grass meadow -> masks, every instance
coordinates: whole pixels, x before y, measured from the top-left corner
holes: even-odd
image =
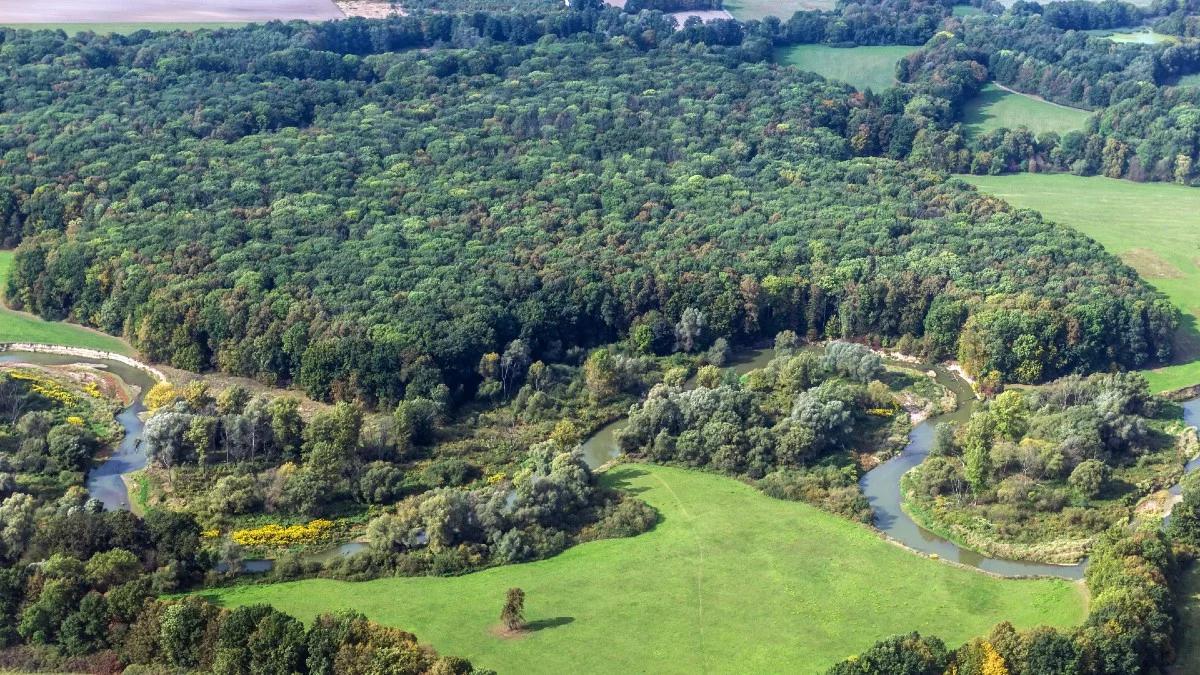
[[[996,195],[1019,207],[1037,209],[1049,219],[1076,229],[1093,238],[1138,271],[1145,280],[1168,296],[1180,309],[1184,320],[1176,342],[1176,365],[1145,371],[1153,390],[1166,391],[1200,383],[1200,215],[1200,189],[1161,183],[1142,183],[1098,177],[1081,177],[1064,174],[1016,174],[1001,176],[963,176],[983,191]]]
[[[120,339],[70,323],[46,321],[25,313],[15,312],[0,303],[0,342],[34,342],[96,349],[131,355],[133,351]],[[2,293],[12,264],[13,256],[12,251],[0,251],[0,293]]]
[[[838,48],[821,45],[798,45],[777,50],[776,61],[795,66],[800,69],[815,72],[829,79],[846,82],[861,90],[869,88],[876,92],[881,92],[895,84],[896,62],[917,48],[906,46],[890,46]]]
[[[1093,30],[1085,31],[1090,34],[1107,39],[1116,43],[1127,43],[1153,45],[1167,43],[1178,43],[1180,38],[1156,32],[1148,28],[1133,29]]]
[[[867,528],[799,503],[775,500],[736,480],[696,471],[647,465],[621,465],[604,474],[606,481],[638,495],[659,510],[662,519],[654,530],[634,538],[585,543],[545,561],[495,568],[459,577],[388,578],[357,583],[318,579],[266,585],[247,585],[206,592],[228,606],[267,602],[307,621],[318,613],[353,607],[375,620],[405,628],[444,653],[466,656],[480,666],[506,673],[548,673],[817,672],[889,635],[915,630],[939,636],[952,646],[985,632],[997,621],[1009,620],[1024,628],[1042,624],[1066,626],[1080,622],[1085,614],[1083,587],[1063,580],[1004,580],[922,557],[884,541]],[[493,635],[507,588],[524,588],[532,630],[516,639]]]
[[[1085,121],[1091,113],[1058,105],[1033,97],[1004,90],[993,83],[988,83],[976,97],[964,105],[962,119],[968,135],[978,135],[997,129],[1024,126],[1037,134],[1053,131],[1061,133],[1083,127]]]

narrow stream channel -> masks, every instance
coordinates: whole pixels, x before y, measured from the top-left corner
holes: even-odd
[[[113,373],[133,389],[134,400],[115,417],[124,430],[124,435],[116,450],[87,474],[86,486],[90,496],[99,499],[108,510],[129,509],[129,497],[122,475],[141,469],[147,464],[147,457],[140,446],[143,426],[139,414],[144,411],[143,397],[157,380],[141,369],[120,362],[58,354],[11,351],[0,353],[0,363],[24,363],[55,366],[59,365],[82,364]]]

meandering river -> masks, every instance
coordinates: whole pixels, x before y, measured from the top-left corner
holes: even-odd
[[[1082,579],[1086,568],[1087,560],[1073,565],[1059,565],[992,558],[965,548],[918,525],[901,507],[901,477],[922,462],[932,446],[936,427],[940,423],[965,421],[978,403],[968,383],[941,365],[904,364],[926,370],[933,370],[939,383],[953,391],[959,406],[954,412],[930,418],[915,426],[910,434],[908,443],[901,453],[864,474],[859,484],[874,511],[874,525],[890,538],[914,550],[1006,577],[1035,576],[1050,576],[1073,580]],[[594,468],[617,458],[620,453],[615,441],[615,432],[627,424],[627,419],[621,418],[601,428],[583,443],[585,461]],[[772,350],[759,350],[748,354],[731,365],[739,374],[763,367],[773,356]],[[1200,398],[1184,402],[1184,420],[1187,425],[1200,426]],[[1200,468],[1200,456],[1187,463],[1186,472]],[[1182,486],[1176,485],[1170,489],[1176,495]]]
[[[88,473],[86,483],[89,494],[103,503],[106,509],[129,509],[129,496],[122,475],[141,469],[147,464],[147,458],[141,447],[143,423],[139,416],[145,409],[143,402],[144,395],[157,381],[144,370],[120,362],[59,354],[12,351],[0,353],[0,363],[20,362],[41,365],[58,365],[83,364],[110,372],[123,380],[132,390],[132,402],[117,415],[116,419],[125,431],[121,441],[110,455]]]
[[[903,475],[923,461],[932,444],[937,423],[963,421],[969,416],[977,402],[968,384],[941,366],[920,365],[922,369],[934,369],[938,382],[955,392],[959,404],[957,411],[925,420],[912,430],[908,443],[901,453],[865,474],[859,483],[874,512],[874,525],[889,537],[912,549],[1002,576],[1051,576],[1074,580],[1082,578],[1087,560],[1074,565],[1056,565],[991,558],[964,548],[919,526],[901,507],[900,481]],[[113,361],[47,353],[2,352],[0,363],[21,362],[44,365],[85,364],[112,372],[136,389],[132,403],[118,414],[117,419],[126,432],[117,449],[87,475],[87,490],[109,509],[129,509],[129,498],[122,475],[143,468],[148,460],[141,446],[143,423],[139,416],[144,410],[143,397],[155,381],[148,373],[129,365]],[[585,461],[594,468],[618,458],[620,453],[615,441],[615,432],[628,424],[624,416],[598,430],[582,444]],[[740,375],[765,366],[774,355],[771,349],[745,351],[729,366]],[[1200,398],[1184,402],[1184,420],[1187,425],[1200,426]],[[351,542],[316,555],[328,557],[350,555],[363,548],[360,542]],[[1199,457],[1187,463],[1186,472],[1200,468]],[[246,561],[261,564],[268,570],[271,561]],[[1178,494],[1180,486],[1171,487],[1172,493]]]

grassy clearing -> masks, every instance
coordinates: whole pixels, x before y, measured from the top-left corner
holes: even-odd
[[[1090,112],[1061,106],[1033,97],[1004,90],[993,83],[989,83],[978,95],[964,106],[962,117],[968,135],[977,135],[1001,128],[1013,128],[1024,126],[1038,134],[1053,131],[1061,133],[1082,127]]]
[[[776,61],[820,74],[828,79],[846,82],[861,90],[869,89],[880,92],[895,84],[896,62],[916,49],[915,47],[897,46],[838,48],[821,45],[799,45],[777,50]]]
[[[130,355],[134,352],[122,340],[77,325],[60,322],[50,322],[30,315],[9,310],[0,303],[0,342],[34,342],[97,349]],[[12,264],[13,256],[12,251],[0,251],[0,293],[2,293]]]
[[[1161,183],[1137,183],[1100,177],[1081,177],[1063,174],[1017,174],[1004,176],[963,176],[981,189],[1005,199],[1016,206],[1038,210],[1050,219],[1076,229],[1091,237],[1136,269],[1146,281],[1167,295],[1182,310],[1184,322],[1176,341],[1176,365],[1147,371],[1152,388],[1158,391],[1175,389],[1200,383],[1200,263],[1200,189]]]
[[[134,23],[0,23],[0,27],[33,30],[61,30],[71,35],[89,31],[99,34],[131,34],[141,30],[147,30],[159,32],[172,31],[186,31],[213,30],[221,28],[235,28],[248,25],[244,22],[161,23],[155,22],[141,22]]]
[[[1165,43],[1179,43],[1179,38],[1169,35],[1158,33],[1148,28],[1142,29],[1089,30],[1085,32],[1098,37],[1103,37],[1113,42],[1118,43],[1153,45]]]
[[[777,501],[738,481],[704,473],[656,466],[624,465],[607,472],[606,480],[639,495],[659,510],[663,519],[653,531],[634,538],[587,543],[546,561],[497,568],[456,578],[390,578],[360,583],[317,580],[213,590],[214,598],[230,606],[266,602],[308,620],[319,612],[354,607],[376,620],[410,629],[442,652],[463,655],[500,672],[778,672],[784,662],[814,673],[890,634],[918,630],[956,644],[985,631],[1000,619],[1025,627],[1042,624],[1065,626],[1081,621],[1085,611],[1081,587],[1061,580],[1003,580],[920,557],[883,541],[867,529],[799,503]],[[517,585],[527,592],[527,617],[536,628],[519,639],[499,639],[488,631],[496,625],[506,589]]]
[[[811,10],[833,10],[837,0],[727,0],[723,5],[724,9],[728,11],[737,19],[742,21],[761,20],[769,16],[775,16],[784,21],[790,19],[795,12]]]
[[[956,5],[952,7],[952,12],[953,16],[959,17],[978,16],[986,14],[982,9],[969,5]]]
[[[1175,83],[1175,86],[1186,87],[1200,87],[1200,73],[1196,73],[1183,76]]]

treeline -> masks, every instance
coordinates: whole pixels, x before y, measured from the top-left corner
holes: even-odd
[[[953,0],[877,0],[869,2],[848,2],[842,0],[834,10],[798,11],[784,21],[769,17],[761,23],[752,23],[750,30],[753,35],[761,35],[776,45],[803,44],[828,44],[847,47],[862,45],[921,45],[932,37],[942,20],[951,15]]]
[[[548,557],[577,542],[612,537],[634,536],[650,529],[659,520],[655,511],[641,500],[599,488],[579,453],[565,450],[555,441],[548,441],[530,449],[519,473],[512,479],[477,488],[448,488],[427,492],[404,501],[371,522],[368,528],[372,550],[344,561],[342,575],[360,575],[393,572],[406,575],[463,573],[487,564],[509,564]]]
[[[143,439],[152,466],[175,470],[179,493],[172,495],[211,528],[225,530],[236,516],[259,515],[318,517],[399,503],[395,511],[371,523],[373,552],[355,556],[328,574],[342,577],[365,578],[398,573],[407,575],[460,573],[485,566],[547,557],[578,541],[631,535],[646,531],[658,518],[644,502],[601,487],[575,448],[580,439],[572,424],[560,424],[550,439],[520,450],[521,459],[512,470],[484,477],[476,463],[458,456],[436,456],[419,468],[413,460],[429,456],[444,413],[442,406],[428,398],[400,402],[393,416],[365,419],[359,408],[343,402],[304,421],[295,399],[254,397],[235,385],[212,397],[198,380],[178,392],[159,384],[146,399],[157,411],[147,420]],[[220,544],[221,563],[234,570],[246,553],[230,539]],[[280,574],[287,576],[316,571],[281,564]],[[200,484],[194,493],[183,486]]]
[[[1092,551],[1086,579],[1091,600],[1088,617],[1081,627],[1065,631],[1044,627],[1018,632],[1008,623],[998,624],[986,638],[977,638],[952,651],[940,639],[914,633],[885,639],[859,655],[829,669],[830,675],[867,675],[877,673],[896,675],[919,675],[1011,673],[1024,674],[1069,673],[1079,675],[1113,675],[1159,672],[1171,663],[1175,654],[1175,610],[1172,586],[1177,580],[1178,566],[1170,541],[1157,528],[1132,533],[1114,530],[1106,534]]]

